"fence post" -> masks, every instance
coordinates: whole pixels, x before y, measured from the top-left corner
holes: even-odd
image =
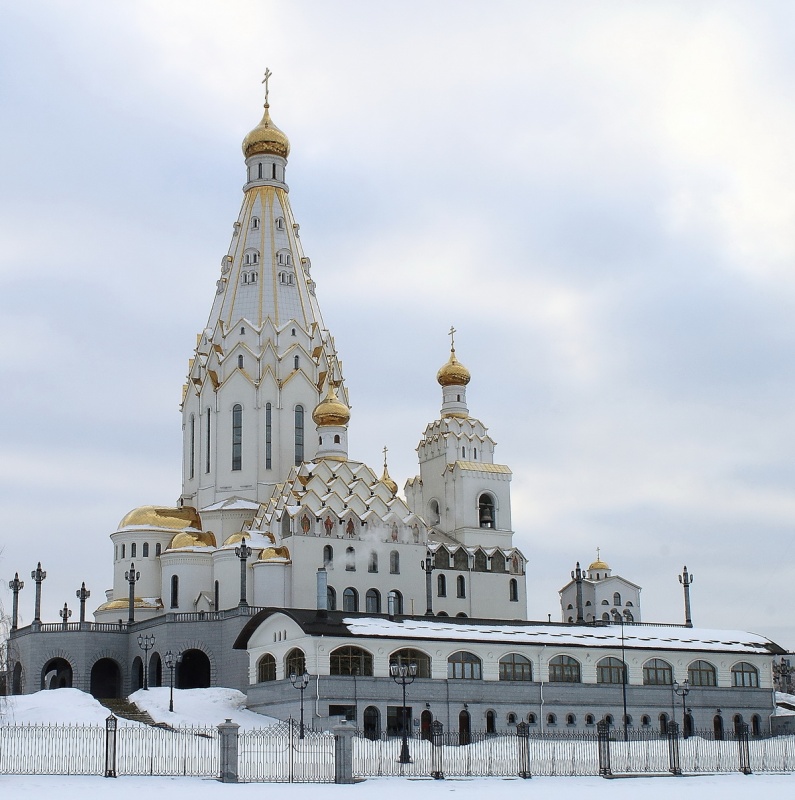
[[[669,771],[674,775],[681,776],[682,772],[680,763],[679,740],[679,724],[670,719],[667,724],[668,753],[669,757]]]
[[[443,740],[444,736],[443,725],[439,720],[433,720],[431,724],[432,760],[432,768],[431,777],[436,780],[440,780],[444,779],[443,764]]]
[[[349,784],[354,783],[353,768],[353,745],[354,727],[343,721],[333,727],[333,731],[335,738],[335,783],[340,784]]]
[[[117,777],[116,766],[117,723],[117,718],[111,713],[106,719],[105,765],[105,777]]]
[[[526,779],[531,778],[529,758],[529,724],[523,721],[517,724],[516,728],[518,747],[518,763],[519,769],[518,773],[521,778]]]
[[[597,723],[597,740],[599,764],[599,776],[606,777],[612,776],[610,750],[610,725],[603,720]]]
[[[219,724],[217,728],[219,732],[220,760],[220,781],[226,783],[238,783],[238,739],[240,726],[230,719],[226,719],[225,723]]]
[[[738,744],[739,756],[739,762],[740,770],[743,774],[747,775],[752,773],[750,765],[749,738],[749,727],[748,723],[742,722],[736,728],[736,736]]]

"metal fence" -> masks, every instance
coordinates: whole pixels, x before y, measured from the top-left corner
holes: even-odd
[[[104,775],[106,735],[103,727],[88,725],[0,725],[0,774],[75,775]]]
[[[187,776],[196,777],[218,777],[220,768],[219,759],[219,735],[216,727],[183,727],[175,728],[144,726],[125,726],[117,729],[115,770],[118,776],[127,775]]]
[[[241,731],[238,736],[238,777],[239,781],[300,782],[333,782],[335,777],[335,738],[332,734],[304,727],[303,731],[297,721],[291,719],[276,725],[266,728]]]

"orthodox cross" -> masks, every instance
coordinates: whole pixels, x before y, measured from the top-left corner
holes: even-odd
[[[597,547],[597,561],[601,560],[600,559],[600,549],[601,548]]]
[[[384,457],[384,467],[386,470],[387,466],[387,456],[388,450],[387,446],[384,446],[383,451],[382,450]]]
[[[269,80],[272,75],[271,71],[266,67],[266,70],[264,74],[264,78],[262,82],[265,86],[265,105],[267,108],[268,104],[269,88],[268,84]]]
[[[457,331],[456,330],[453,326],[451,326],[449,332],[449,334],[451,338],[451,349],[454,353],[455,348],[454,345],[454,335]]]

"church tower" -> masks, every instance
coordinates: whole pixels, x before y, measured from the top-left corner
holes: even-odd
[[[453,339],[449,359],[437,372],[437,381],[443,390],[440,418],[428,425],[417,448],[419,458],[420,474],[407,482],[405,489],[410,508],[425,518],[434,531],[469,547],[477,546],[511,548],[513,533],[511,526],[510,490],[511,470],[506,466],[494,463],[495,443],[481,421],[470,416],[466,399],[466,390],[471,378],[469,370],[457,360]]]
[[[305,255],[289,199],[285,173],[290,149],[288,138],[271,120],[266,76],[264,116],[243,142],[246,171],[242,206],[234,224],[230,247],[223,257],[208,323],[198,336],[183,392],[183,483],[181,503],[204,512],[222,507],[254,509],[271,495],[275,486],[284,481],[293,466],[315,458],[317,441],[311,414],[328,392],[329,376],[334,375],[333,394],[348,403],[334,342],[323,322],[309,260]]]

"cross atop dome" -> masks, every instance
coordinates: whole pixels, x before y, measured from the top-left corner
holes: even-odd
[[[269,96],[269,80],[273,73],[266,67],[263,80],[262,82],[265,86],[265,102],[264,104],[267,109],[269,106],[268,98]]]

